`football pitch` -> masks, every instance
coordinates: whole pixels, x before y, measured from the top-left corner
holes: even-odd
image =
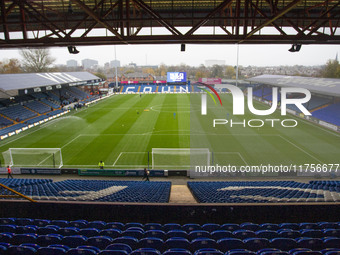
[[[64,168],[97,168],[100,160],[105,161],[105,169],[141,169],[150,165],[150,169],[188,169],[190,165],[189,148],[199,148],[202,152],[195,156],[201,160],[200,164],[236,165],[234,166],[269,164],[275,165],[328,164],[338,164],[340,153],[340,135],[309,122],[289,115],[281,116],[279,110],[269,116],[254,116],[248,110],[244,116],[233,116],[232,103],[232,98],[230,94],[221,94],[223,106],[216,104],[208,98],[208,115],[201,115],[200,94],[139,94],[137,95],[114,95],[95,104],[28,130],[5,140],[0,143],[0,152],[4,152],[10,148],[61,148]],[[295,127],[285,127],[280,124],[283,119],[294,119],[299,124]],[[213,126],[213,119],[226,119],[228,124]],[[258,109],[269,109],[268,105],[255,102],[254,106]],[[262,127],[249,127],[248,120],[253,120],[250,125],[258,126],[261,120],[265,123]],[[35,166],[44,167],[44,159]],[[151,153],[156,148],[160,148],[159,152]],[[266,119],[276,119],[274,123]],[[31,166],[26,158],[27,166]],[[235,125],[230,125],[231,120]],[[244,120],[246,125],[241,124]]]

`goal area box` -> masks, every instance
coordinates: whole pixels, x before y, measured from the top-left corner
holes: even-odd
[[[210,165],[210,156],[211,154],[208,148],[152,148],[152,153],[151,157],[152,163],[152,169],[180,170],[189,170],[198,165],[202,166],[203,165]]]
[[[62,168],[63,164],[61,149],[59,148],[9,148],[8,150],[2,153],[4,160],[6,166],[9,165],[13,167],[28,167],[51,168]]]

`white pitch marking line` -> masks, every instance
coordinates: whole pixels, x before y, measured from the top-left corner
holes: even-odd
[[[325,163],[321,161],[317,158],[306,151],[298,146],[292,142],[290,141],[286,138],[280,135],[279,135],[282,139],[289,143],[303,152],[312,158],[316,160],[322,164]]]
[[[81,136],[83,135],[80,134],[74,138],[70,141],[62,146],[61,148],[63,148],[67,146],[77,139]]]
[[[248,164],[245,160],[240,152],[237,152],[239,156],[243,161],[247,166]]]
[[[112,166],[114,167],[117,162],[121,156],[124,152],[120,152],[120,153],[116,159]]]

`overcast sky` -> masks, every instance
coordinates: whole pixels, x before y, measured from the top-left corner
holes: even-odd
[[[117,59],[121,61],[121,65],[126,65],[133,62],[139,65],[158,65],[162,63],[166,65],[177,65],[182,63],[192,66],[198,66],[205,63],[206,60],[224,60],[227,65],[235,66],[237,62],[237,45],[193,45],[187,44],[185,53],[180,51],[180,45],[116,45]],[[288,51],[291,45],[239,45],[239,65],[246,66],[250,65],[257,66],[300,65],[312,66],[313,65],[323,65],[330,59],[335,59],[337,52],[340,56],[340,45],[302,45],[300,52],[292,53]],[[92,46],[76,47],[81,52],[76,55],[69,54],[66,47],[58,47],[50,48],[52,54],[56,59],[56,64],[65,64],[68,59],[76,59],[80,65],[82,59],[90,58],[99,61],[99,65],[104,65],[104,63],[115,59],[114,46]],[[10,49],[0,49],[0,60],[14,58],[20,58],[18,50]]]

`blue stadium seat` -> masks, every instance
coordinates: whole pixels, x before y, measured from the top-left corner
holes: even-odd
[[[330,252],[326,252],[325,255],[340,255],[340,251],[328,251]]]
[[[87,239],[86,244],[88,245],[97,247],[101,249],[105,249],[108,245],[112,243],[113,239],[113,238],[106,236],[95,236]]]
[[[340,252],[340,249],[338,248],[327,248],[320,251],[322,254],[325,254],[329,252]]]
[[[295,252],[291,255],[322,255],[322,253],[317,251],[298,251],[296,252]]]
[[[223,230],[216,230],[211,233],[211,237],[215,240],[217,241],[217,240],[225,238],[233,238],[233,235],[231,231]]]
[[[201,230],[194,230],[196,231],[191,231],[188,236],[189,240],[193,240],[199,238],[211,238],[211,234],[207,231]]]
[[[262,238],[248,238],[243,240],[246,246],[246,250],[247,249],[251,251],[257,251],[265,248],[269,248],[270,247],[268,239]]]
[[[11,242],[13,244],[19,244],[17,245],[24,243],[34,243],[36,242],[37,234],[16,234],[12,237]]]
[[[185,224],[182,226],[182,230],[187,232],[188,233],[195,230],[202,230],[202,228],[199,224],[189,223],[187,224]]]
[[[236,249],[237,250],[232,250],[228,251],[228,253],[226,254],[231,255],[253,255],[257,254],[253,252],[248,250]]]
[[[161,224],[157,223],[148,223],[144,225],[144,227],[145,231],[152,230],[163,230],[163,226]]]
[[[7,247],[6,247],[2,245],[0,245],[0,254],[4,255],[6,250],[7,250]]]
[[[174,223],[167,223],[169,224],[164,224],[163,227],[163,231],[168,232],[172,230],[181,230],[182,228],[180,224]]]
[[[119,222],[109,222],[108,224],[107,222],[106,229],[118,229],[122,230],[125,229],[125,225],[123,223]]]
[[[97,254],[100,255],[128,255],[130,254],[126,251],[122,250],[102,250]]]
[[[297,240],[297,242],[299,247],[302,248],[308,248],[312,250],[317,251],[322,250],[324,248],[323,241],[321,239],[317,238],[302,237]]]
[[[0,233],[0,242],[7,243],[11,243],[12,235],[7,233]]]
[[[64,228],[60,228],[58,231],[59,234],[66,236],[76,235],[78,234],[80,229],[75,227],[66,227]]]
[[[144,232],[141,230],[133,230],[133,229],[131,230],[129,229],[124,231],[120,234],[123,236],[128,236],[133,237],[137,239],[142,239],[144,236]]]
[[[279,235],[277,231],[269,230],[260,230],[255,232],[256,236],[256,237],[260,238],[264,238],[271,239],[279,237]]]
[[[36,254],[36,250],[35,249],[31,247],[25,246],[11,245],[13,246],[8,247],[6,251],[6,255],[32,255]]]
[[[205,248],[203,249],[202,249],[195,251],[194,255],[204,255],[202,254],[209,255],[223,255],[224,253],[216,249],[209,248]]]
[[[98,236],[99,234],[99,230],[94,228],[82,228],[84,229],[80,229],[78,233],[79,235],[83,235],[87,237]]]
[[[279,226],[278,224],[267,223],[263,223],[265,224],[260,224],[259,227],[260,230],[268,230],[275,231],[281,228]]]
[[[131,237],[121,236],[123,237],[118,237],[113,240],[113,243],[121,243],[129,245],[132,249],[133,250],[135,250],[138,246],[138,239]]]
[[[325,237],[326,236],[339,237],[340,239],[340,228],[338,229],[325,229],[323,232]]]
[[[88,245],[81,245],[83,246],[78,246],[77,249],[86,249],[96,251],[94,252],[99,253],[101,249],[97,247]]]
[[[37,228],[32,226],[17,226],[16,229],[16,233],[19,234],[29,234],[33,233],[33,234],[37,232]]]
[[[167,239],[164,243],[164,248],[167,249],[182,248],[180,249],[190,250],[190,241],[189,243],[188,239],[180,237],[174,237]]]
[[[279,227],[282,229],[288,229],[295,230],[299,230],[300,228],[299,224],[295,223],[282,223],[278,225],[280,226]]]
[[[249,231],[254,231],[254,232],[258,230],[259,230],[259,226],[260,225],[256,224],[250,222],[248,223],[244,223],[240,224],[240,228],[242,229],[251,230]]]
[[[53,245],[49,245],[48,247],[52,247],[61,248],[65,250],[66,251],[67,251],[71,248],[69,246],[61,244],[51,244]]]
[[[0,233],[8,232],[12,233],[16,233],[16,230],[17,226],[15,225],[0,225]]]
[[[120,236],[121,234],[121,230],[117,229],[109,228],[111,229],[104,229],[98,233],[100,234],[98,235],[104,236],[108,236],[112,238],[116,238]]]
[[[301,236],[301,233],[299,231],[295,230],[288,229],[284,229],[282,230],[278,230],[278,233],[279,237],[284,238],[297,238]]]
[[[152,237],[159,238],[163,240],[167,239],[166,238],[166,233],[164,231],[160,230],[149,230],[144,233],[144,237]]]
[[[65,236],[61,241],[61,243],[68,246],[72,248],[76,248],[78,246],[85,245],[87,238],[83,236],[79,235],[76,235],[72,236]]]
[[[165,255],[192,255],[192,254],[189,250],[178,248],[175,248],[167,250],[162,254]]]
[[[130,255],[161,255],[161,252],[153,248],[140,248],[130,253]]]
[[[295,239],[289,238],[275,238],[270,240],[270,244],[272,248],[276,248],[281,250],[284,251],[288,251],[299,247],[296,241]],[[301,248],[308,248],[306,247],[300,247]]]
[[[89,228],[94,228],[100,230],[105,229],[106,227],[106,223],[103,221],[91,221],[93,222],[89,222],[87,226]]]
[[[72,248],[65,253],[68,255],[95,255],[98,253],[93,250],[89,249],[74,248]]]
[[[340,238],[336,237],[327,237],[323,239],[324,247],[327,248],[336,248],[340,249]]]
[[[125,225],[125,229],[128,229],[132,227],[137,227],[143,229],[144,225],[140,223],[130,222],[131,223],[126,223]]]
[[[229,250],[238,249],[245,249],[245,245],[243,241],[239,239],[233,238],[225,238],[217,241],[218,249],[225,252]]]
[[[203,225],[202,224],[202,229],[209,232],[212,232],[219,229],[220,227],[220,225],[218,224],[208,223]]]
[[[23,246],[35,248],[33,249],[37,250],[41,247],[37,244],[33,243],[22,243],[24,244],[20,244],[19,246]]]
[[[220,230],[225,230],[233,232],[234,231],[240,229],[240,226],[238,224],[226,223],[228,224],[223,224],[220,228]]]
[[[115,244],[111,244],[105,248],[105,250],[122,251],[127,251],[125,252],[130,253],[132,252],[132,248],[128,245],[123,243],[113,243]]]
[[[190,244],[191,250],[193,252],[200,249],[207,248],[211,248],[215,249],[217,248],[217,244],[215,240],[208,238],[198,238],[193,240],[192,240]]]
[[[257,255],[258,255],[264,252],[281,252],[281,250],[276,248],[263,248],[265,249],[261,249],[256,252]]]
[[[171,230],[166,233],[167,238],[177,237],[181,237],[184,238],[189,239],[189,236],[187,232],[183,230],[178,230],[179,229],[175,230]]]
[[[37,234],[41,235],[45,235],[49,234],[58,233],[58,228],[51,226],[48,226],[44,227],[39,227],[36,232]]]
[[[57,247],[42,247],[38,249],[37,252],[38,255],[62,255],[66,254],[66,253],[65,249]]]
[[[255,232],[249,230],[241,229],[239,230],[237,230],[233,232],[234,237],[238,239],[243,239],[256,237],[256,236]]]
[[[36,240],[37,243],[42,246],[47,246],[53,244],[59,244],[61,242],[62,238],[59,236],[54,235],[50,234],[46,235],[39,235]]]
[[[305,248],[295,248],[288,251],[289,254],[292,254],[299,251],[313,251],[311,249]]]
[[[148,238],[144,238],[139,241],[139,246],[143,248],[152,248],[161,251],[163,250],[163,244],[164,244],[163,240],[159,238],[150,237]]]
[[[301,231],[300,229],[301,236],[304,237],[320,238],[324,236],[324,234],[321,230],[309,229],[302,229]]]

